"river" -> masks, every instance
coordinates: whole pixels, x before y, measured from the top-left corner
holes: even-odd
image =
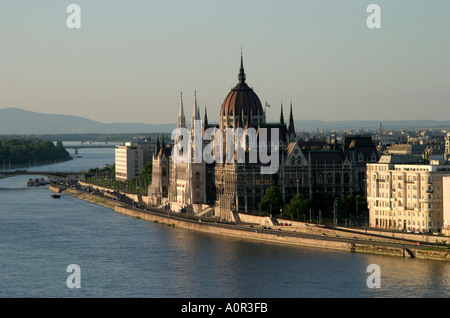
[[[348,252],[274,244],[202,233],[149,222],[118,214],[107,208],[64,195],[59,199],[52,199],[48,187],[26,187],[26,180],[31,176],[19,176],[0,180],[0,297],[9,298],[109,297],[208,298],[212,297],[235,298],[314,298],[319,297],[348,298],[352,297],[371,298],[403,297],[446,298],[450,296],[450,262],[353,253]],[[47,171],[78,171],[114,163],[114,149],[80,149],[78,157],[72,160],[29,169]],[[67,270],[70,264],[78,264],[80,288],[69,288],[67,281],[72,272]],[[367,281],[372,273],[366,271],[371,264],[379,265],[378,288],[369,285]]]

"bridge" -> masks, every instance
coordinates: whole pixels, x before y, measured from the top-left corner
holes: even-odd
[[[114,148],[117,146],[113,144],[81,144],[79,145],[64,145],[64,148],[67,149],[73,149],[75,150],[75,154],[78,154],[78,150],[81,149],[85,149],[104,148]]]
[[[94,174],[96,173],[91,173],[84,171],[71,172],[69,171],[38,171],[16,170],[0,171],[0,180],[3,179],[10,177],[21,175],[36,175],[54,177],[63,178],[67,178],[70,176],[77,176],[81,175],[85,177],[86,176],[96,175]]]

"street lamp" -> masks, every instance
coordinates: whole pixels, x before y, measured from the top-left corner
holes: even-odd
[[[356,216],[358,219],[358,197],[361,195],[357,195],[356,198]]]
[[[337,210],[336,205],[337,207],[337,202],[338,198],[335,198],[334,203],[334,223],[337,228]]]
[[[367,234],[367,207],[365,210],[365,231]]]

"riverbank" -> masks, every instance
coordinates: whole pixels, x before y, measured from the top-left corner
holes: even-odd
[[[167,211],[155,209],[139,209],[111,197],[106,197],[84,192],[73,188],[64,188],[53,186],[49,186],[50,191],[61,193],[113,209],[115,212],[152,222],[208,233],[231,236],[253,240],[310,247],[347,251],[353,253],[368,253],[385,255],[450,261],[450,254],[448,250],[444,250],[422,244],[418,245],[414,242],[404,238],[400,239],[357,233],[348,230],[334,229],[313,226],[293,227],[275,227],[271,228],[261,227],[257,224],[243,223],[232,224],[228,222],[219,222],[212,219],[206,219],[190,216],[185,216]]]
[[[65,187],[53,185],[49,185],[49,190],[53,192],[66,194],[79,199],[103,206],[114,210],[116,206],[120,205],[122,204],[117,201],[110,199],[104,198],[88,193],[77,190],[69,187]]]
[[[36,161],[30,161],[27,163],[11,164],[10,166],[8,163],[4,162],[2,166],[3,171],[11,170],[24,169],[24,168],[29,169],[40,166],[48,165],[58,163],[69,161],[74,159],[71,155],[66,157],[52,160]]]

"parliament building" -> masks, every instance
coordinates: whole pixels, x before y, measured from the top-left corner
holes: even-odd
[[[204,213],[225,218],[227,214],[240,213],[258,214],[260,201],[269,187],[277,186],[281,191],[285,205],[299,192],[315,202],[331,202],[342,195],[357,193],[365,195],[366,187],[366,163],[377,163],[378,154],[371,137],[359,136],[346,137],[343,144],[298,140],[296,133],[291,102],[288,120],[285,121],[282,104],[278,122],[270,123],[266,121],[266,112],[259,98],[252,88],[248,86],[241,55],[238,82],[225,98],[220,110],[218,123],[209,123],[206,107],[202,120],[195,95],[189,128],[187,128],[183,99],[181,95],[176,128],[189,130],[193,148],[196,134],[204,135],[208,130],[224,132],[228,129],[240,128],[245,132],[253,129],[259,142],[264,139],[270,151],[276,150],[278,163],[277,170],[272,173],[261,173],[261,167],[268,164],[260,160],[252,161],[248,160],[253,150],[248,141],[244,142],[244,161],[217,160],[212,162],[189,160],[183,163],[172,159],[173,151],[177,144],[176,139],[173,147],[167,147],[164,140],[157,144],[153,157],[152,183],[149,187],[148,197],[150,204],[167,206],[173,211],[199,214]],[[278,133],[276,141],[270,138],[275,128]],[[202,122],[202,129],[194,129],[195,123]],[[201,148],[205,149],[206,143],[202,141]],[[216,143],[225,148],[225,144]],[[261,134],[264,129],[268,134]]]

